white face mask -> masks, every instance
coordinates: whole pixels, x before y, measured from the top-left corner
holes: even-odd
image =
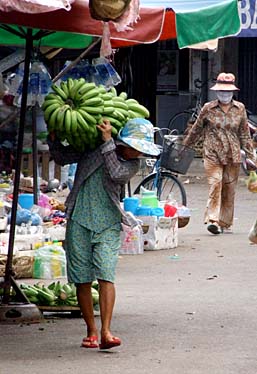
[[[217,97],[220,102],[224,104],[229,104],[231,101],[233,97],[233,91],[216,91]]]

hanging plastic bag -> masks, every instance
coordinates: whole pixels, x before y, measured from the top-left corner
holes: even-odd
[[[253,243],[257,244],[257,219],[254,224],[252,226],[250,230],[248,235],[248,239]]]
[[[121,79],[118,73],[107,59],[103,57],[99,57],[92,60],[93,67],[96,69],[99,81],[98,84],[101,84],[108,88],[109,87],[114,86],[120,83]]]
[[[41,13],[48,12],[60,9],[64,9],[68,11],[71,9],[71,4],[75,1],[73,0],[27,0],[23,1],[17,0],[0,0],[0,10],[5,12],[12,11],[16,11],[26,13]]]
[[[144,252],[143,245],[143,235],[142,230],[140,226],[136,226],[133,228],[130,227],[125,225],[122,225],[121,238],[121,247],[119,251],[119,254],[141,254]]]
[[[255,171],[250,171],[250,174],[246,181],[246,184],[249,191],[252,192],[257,193],[257,175]]]

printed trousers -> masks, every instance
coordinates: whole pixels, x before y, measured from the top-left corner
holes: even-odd
[[[228,228],[233,225],[234,211],[235,190],[238,180],[239,173],[240,169],[240,163],[224,165],[215,164],[206,159],[205,158],[204,163],[205,172],[207,177],[209,188],[209,192],[205,214],[204,219],[204,223],[212,222],[216,222],[222,227]]]

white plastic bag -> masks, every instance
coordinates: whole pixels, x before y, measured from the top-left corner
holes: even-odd
[[[71,4],[75,1],[73,0],[22,0],[24,1],[16,0],[0,0],[0,10],[5,12],[12,11],[17,11],[25,13],[41,13],[53,11],[59,9],[64,9],[68,11],[71,9]]]
[[[140,226],[136,226],[133,228],[130,227],[122,224],[123,230],[122,232],[121,230],[121,247],[119,251],[119,254],[143,254],[144,249],[143,246],[143,235],[142,230]]]
[[[178,212],[177,212],[179,217],[190,217],[191,215],[190,209],[187,207],[183,205],[179,207],[178,208]]]

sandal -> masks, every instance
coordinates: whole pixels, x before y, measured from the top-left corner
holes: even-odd
[[[112,337],[112,339],[110,340],[106,340],[106,341],[102,339],[100,345],[99,343],[99,347],[102,351],[104,349],[108,349],[122,345],[121,344],[121,340],[117,337]]]
[[[83,338],[81,345],[81,347],[88,348],[98,348],[99,346],[98,341],[98,337],[96,336],[91,336]]]
[[[221,233],[222,232],[220,228],[217,223],[213,222],[215,223],[212,223],[207,226],[207,230],[213,234],[216,235]]]

